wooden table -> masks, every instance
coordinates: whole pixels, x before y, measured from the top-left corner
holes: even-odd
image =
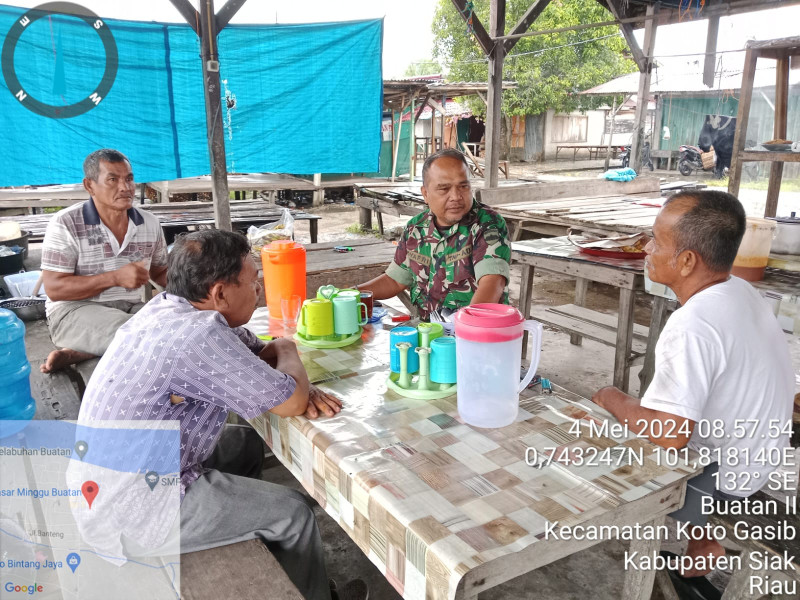
[[[598,159],[602,153],[603,157],[609,150],[609,146],[605,144],[601,145],[573,144],[560,144],[556,146],[556,161],[561,150],[573,149],[573,161],[576,160],[577,153],[581,150],[587,150],[588,154],[588,159]],[[612,145],[610,149],[612,157],[616,159],[620,145]]]
[[[146,210],[157,216],[166,234],[184,231],[189,227],[206,226],[214,226],[213,204],[209,202],[183,202],[175,203],[134,205],[138,209]],[[246,230],[249,225],[257,226],[280,220],[282,208],[268,203],[262,200],[230,201],[231,219],[236,229]],[[14,221],[20,224],[21,229],[31,233],[30,241],[43,240],[48,221],[52,218],[52,214],[39,214],[4,217],[0,217],[0,221]],[[292,216],[297,220],[309,220],[311,243],[316,242],[318,234],[318,222],[320,216],[296,210],[290,210]]]
[[[307,297],[314,297],[319,286],[331,284],[339,288],[349,288],[372,279],[385,272],[395,253],[396,245],[377,238],[371,238],[312,244],[306,245],[306,277]],[[332,249],[336,246],[348,246],[354,248],[352,252],[338,253]]]
[[[630,367],[643,361],[640,394],[644,393],[653,376],[655,345],[666,320],[669,301],[661,296],[652,296],[653,304],[650,328],[635,325],[633,319],[635,293],[644,291],[644,259],[633,260],[602,258],[583,254],[564,237],[512,242],[512,258],[522,265],[520,296],[520,308],[524,315],[533,317],[571,332],[571,343],[580,345],[582,336],[615,347],[615,356],[613,385],[624,391],[628,391]],[[577,277],[575,304],[549,308],[531,315],[532,291],[535,268]],[[599,282],[619,288],[619,305],[618,318],[584,308],[589,281]]]
[[[502,429],[475,429],[459,419],[455,396],[436,401],[406,399],[387,389],[389,332],[367,325],[360,341],[344,349],[320,350],[299,346],[301,357],[312,381],[343,399],[345,409],[335,417],[308,421],[304,417],[280,418],[268,413],[250,421],[281,461],[362,550],[401,595],[408,600],[478,598],[478,593],[600,542],[557,539],[546,531],[548,524],[598,526],[661,525],[666,515],[682,506],[686,481],[699,470],[683,463],[674,469],[656,464],[661,451],[644,439],[592,437],[586,428],[579,439],[568,432],[574,420],[600,423],[613,417],[589,401],[560,388],[547,397],[531,389],[522,393],[518,420]],[[595,466],[555,463],[539,468],[525,463],[527,447],[542,455],[548,447],[587,446],[610,449],[612,455],[630,457],[629,451],[642,452],[643,464]],[[627,600],[650,598],[654,572],[628,570],[618,596]],[[660,541],[632,541],[631,552],[657,553]]]

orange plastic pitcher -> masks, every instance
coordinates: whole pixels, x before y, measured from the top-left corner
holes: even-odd
[[[281,298],[297,295],[302,299],[306,299],[306,252],[303,246],[291,240],[277,240],[262,248],[261,256],[264,278],[265,297],[271,318],[282,319],[281,308]]]

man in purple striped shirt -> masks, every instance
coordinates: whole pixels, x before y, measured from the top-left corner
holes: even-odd
[[[303,495],[281,486],[208,468],[202,463],[212,459],[229,411],[249,419],[269,411],[280,416],[334,414],[341,409],[341,402],[311,386],[294,343],[286,338],[264,343],[243,327],[256,307],[261,283],[246,240],[241,234],[209,229],[180,237],[169,256],[168,287],[121,327],[98,365],[86,390],[78,422],[117,420],[176,420],[180,421],[181,459],[181,553],[186,553],[258,538],[266,543],[305,598],[330,598],[321,540],[311,508]]]

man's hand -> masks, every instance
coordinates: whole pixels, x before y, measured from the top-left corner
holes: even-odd
[[[130,290],[138,288],[146,284],[149,280],[149,272],[145,267],[143,262],[132,262],[114,271],[114,280],[116,285]]]
[[[621,393],[618,389],[612,386],[607,386],[599,390],[592,396],[591,400],[598,405],[608,411],[608,407],[604,403],[609,399],[615,397],[617,393]]]
[[[306,418],[311,419],[315,419],[320,416],[320,412],[326,416],[331,417],[341,411],[342,405],[341,400],[313,385],[309,386],[309,400],[307,409],[305,413]]]

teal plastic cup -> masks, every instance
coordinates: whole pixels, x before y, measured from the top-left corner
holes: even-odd
[[[408,353],[408,373],[416,373],[419,369],[419,357],[415,350],[419,344],[419,336],[416,328],[410,327],[396,327],[390,331],[390,367],[392,372],[396,373],[400,373],[400,353],[396,346],[397,342],[408,342],[412,345]]]
[[[432,381],[436,383],[447,384],[452,384],[456,383],[456,341],[454,337],[448,336],[444,336],[435,339],[430,343],[431,353],[430,376]]]

